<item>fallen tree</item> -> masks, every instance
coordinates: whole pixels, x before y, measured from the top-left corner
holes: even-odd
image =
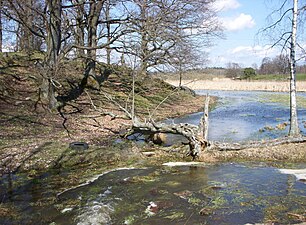
[[[146,135],[152,135],[160,133],[165,133],[178,134],[184,136],[188,140],[190,149],[187,155],[192,157],[194,160],[208,145],[208,139],[207,141],[208,133],[208,114],[210,97],[207,95],[205,102],[204,109],[204,113],[202,117],[198,126],[186,123],[174,124],[169,124],[156,122],[152,119],[145,121],[141,121],[136,117],[134,117],[132,126],[129,130],[125,135],[125,137],[138,133]]]

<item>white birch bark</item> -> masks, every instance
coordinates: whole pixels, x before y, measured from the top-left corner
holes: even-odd
[[[296,98],[296,60],[295,56],[296,52],[295,53],[296,45],[296,40],[297,26],[298,6],[298,0],[294,0],[293,14],[292,25],[291,46],[290,47],[290,125],[289,136],[298,136],[300,133],[298,125],[297,109]]]

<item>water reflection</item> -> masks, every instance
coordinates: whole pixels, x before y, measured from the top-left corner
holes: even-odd
[[[266,222],[273,218],[280,224],[296,223],[301,221],[290,216],[292,213],[303,215],[306,204],[306,190],[304,182],[296,180],[294,173],[300,173],[302,170],[292,170],[280,171],[263,163],[250,163],[238,164],[227,163],[214,165],[204,164],[181,166],[166,166],[143,169],[119,170],[104,174],[91,183],[62,193],[52,205],[44,205],[43,200],[47,198],[52,185],[46,179],[44,182],[34,181],[26,183],[22,188],[12,190],[10,198],[5,200],[2,195],[2,204],[13,203],[13,209],[20,213],[17,217],[0,217],[0,224],[120,224],[167,224],[171,225],[184,224],[231,224],[261,223]],[[0,187],[3,193],[11,189],[1,182]],[[306,164],[294,164],[295,169],[305,168]],[[12,180],[13,184],[20,181]]]
[[[275,216],[280,223],[298,222],[287,214],[291,212],[300,212],[306,205],[306,193],[305,184],[294,179],[289,175],[282,174],[277,169],[261,164],[229,164],[171,167],[159,167],[146,170],[134,170],[113,172],[102,177],[91,184],[69,192],[61,196],[62,205],[65,205],[67,200],[78,199],[78,206],[68,213],[64,213],[58,217],[56,222],[63,221],[63,218],[71,217],[80,224],[89,224],[98,218],[105,218],[98,220],[97,224],[167,224],[171,225],[186,224],[187,220],[189,224],[234,224],[261,223]]]
[[[288,126],[283,129],[275,129],[276,126],[280,124],[288,123],[290,112],[288,107],[280,103],[265,101],[264,97],[268,94],[271,95],[287,95],[287,93],[263,92],[230,91],[211,91],[199,90],[198,94],[217,96],[219,98],[216,108],[210,112],[209,137],[210,140],[221,141],[244,141],[265,139],[269,139],[287,135],[288,131]],[[191,123],[197,125],[203,113],[195,113],[182,118],[175,119],[170,122],[176,123]],[[302,133],[305,134],[306,130],[303,123],[306,117],[306,109],[302,108],[299,108],[298,112],[300,128]],[[298,95],[306,97],[304,93]]]

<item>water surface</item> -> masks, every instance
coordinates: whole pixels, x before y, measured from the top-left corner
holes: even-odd
[[[48,208],[40,207],[32,208],[29,199],[19,199],[19,204],[24,206],[27,201],[28,208],[24,210],[33,224],[40,224],[43,218],[45,223],[62,224],[165,224],[173,225],[182,224],[234,224],[259,223],[272,221],[284,224],[300,222],[290,214],[305,214],[306,200],[306,184],[296,180],[294,176],[280,173],[278,169],[262,163],[250,163],[240,164],[224,163],[226,164],[171,167],[164,166],[145,169],[119,170],[104,175],[92,183],[63,193],[58,197],[58,201],[52,206]],[[305,164],[296,164],[295,168],[303,168]]]
[[[289,130],[289,125],[284,129],[276,129],[277,125],[289,122],[290,114],[290,110],[288,106],[280,102],[279,103],[270,101],[265,97],[273,95],[278,96],[288,95],[288,93],[262,92],[232,91],[211,91],[201,90],[196,93],[204,95],[208,94],[212,96],[217,96],[218,100],[217,107],[210,112],[209,117],[209,140],[229,142],[256,140],[277,138],[287,135]],[[173,119],[167,122],[180,123],[191,123],[196,125],[198,124],[203,113],[195,113],[182,118]],[[306,119],[306,108],[298,107],[298,115],[299,123],[302,134],[306,134],[305,124],[304,123]],[[298,95],[306,99],[305,93],[299,93]]]

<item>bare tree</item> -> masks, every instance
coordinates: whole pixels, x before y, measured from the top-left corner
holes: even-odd
[[[299,136],[300,134],[298,123],[297,109],[296,96],[296,46],[297,26],[298,6],[298,0],[294,0],[293,12],[292,27],[291,37],[290,56],[290,126],[289,135],[292,136]]]
[[[97,71],[96,67],[99,52],[106,53],[106,63],[111,63],[111,50],[115,49],[121,53],[128,54],[137,58],[140,62],[140,71],[144,73],[150,68],[171,63],[176,53],[180,51],[176,58],[180,61],[180,71],[187,66],[186,55],[192,52],[193,45],[188,44],[197,42],[197,48],[210,43],[212,37],[219,34],[220,30],[214,13],[211,7],[212,0],[193,0],[189,1],[181,0],[162,1],[156,0],[56,0],[28,0],[24,1],[18,0],[6,0],[4,9],[6,17],[15,22],[20,28],[21,49],[25,49],[32,43],[27,37],[32,36],[42,41],[46,49],[46,57],[42,77],[41,93],[43,98],[47,99],[51,108],[55,108],[59,99],[55,94],[57,85],[56,77],[59,73],[60,61],[73,50],[77,56],[85,59],[84,78],[79,85],[84,88],[87,84],[87,78],[91,76],[96,77]],[[184,63],[179,56],[185,56]],[[189,62],[194,60],[189,57]]]
[[[0,0],[0,52],[2,52],[3,38],[3,34],[2,29],[3,31],[2,20],[2,8],[3,4],[2,6],[2,0]]]
[[[73,28],[73,36],[74,40],[68,49],[68,51],[75,49],[78,57],[85,59],[84,77],[81,83],[82,88],[86,86],[88,77],[92,77],[98,81],[96,74],[97,72],[96,67],[97,61],[101,60],[98,54],[102,52],[106,52],[106,60],[109,65],[110,63],[112,44],[121,36],[129,31],[122,29],[122,24],[126,19],[127,15],[122,14],[120,10],[115,7],[120,0],[96,0],[92,1],[86,0],[71,0],[71,4],[64,7],[69,10],[69,17],[67,17],[68,23]],[[112,12],[115,10],[116,14],[113,18]]]
[[[258,71],[262,74],[284,74],[288,73],[290,69],[289,62],[289,58],[287,55],[281,54],[277,56],[271,59],[272,58],[267,57],[263,58],[260,68],[260,71]]]
[[[198,68],[203,68],[206,62],[205,59],[206,54],[198,49],[197,48],[195,44],[193,44],[190,40],[189,42],[181,41],[182,42],[177,42],[175,46],[170,50],[170,53],[168,57],[167,62],[170,66],[174,68],[175,72],[179,73],[179,87],[183,86],[182,85],[182,80],[184,73],[188,70],[190,70]]]
[[[262,60],[260,68],[260,73],[263,74],[270,74],[274,72],[272,72],[271,63],[272,62],[271,59],[268,57],[264,57]]]
[[[112,1],[108,0],[106,1],[105,10],[106,27],[107,31],[107,43],[108,43],[106,47],[107,60],[107,64],[110,65],[111,61],[111,51],[110,44],[109,44],[111,41],[111,29],[110,18],[111,2]]]
[[[21,1],[5,0],[7,1],[2,0],[2,12],[5,17],[9,19],[11,23],[14,21],[17,28],[15,33],[17,42],[16,48],[18,51],[31,52],[35,50],[41,50],[42,40],[45,31],[43,27],[43,23],[44,19],[42,19],[43,15],[41,13],[43,12],[43,8],[44,2],[37,0],[29,0]]]
[[[271,17],[276,15],[277,17],[274,23],[273,23],[259,32],[265,35],[268,35],[273,42],[272,47],[278,46],[282,46],[282,51],[288,51],[289,49],[290,55],[290,117],[290,123],[289,136],[295,137],[300,135],[300,132],[298,124],[297,108],[296,97],[296,64],[297,60],[296,55],[296,50],[302,46],[297,43],[298,32],[297,34],[298,22],[298,17],[300,10],[304,8],[305,6],[299,4],[298,0],[293,0],[292,6],[288,1],[284,0],[281,5],[278,9],[273,11]]]
[[[285,74],[289,72],[290,68],[290,65],[289,67],[290,62],[289,57],[286,55],[282,54],[277,56],[273,59],[273,63],[274,62],[276,69],[276,73],[281,74]]]
[[[77,46],[85,46],[85,0],[72,0],[72,4],[76,6],[75,7],[74,9],[76,13],[75,18],[75,22],[76,22],[75,26],[76,28],[74,30],[75,42]],[[80,48],[78,48],[76,49],[77,53],[77,57],[80,58],[84,58],[85,54],[85,53],[84,49]]]
[[[131,14],[130,23],[125,24],[133,31],[129,35],[123,36],[121,48],[119,52],[137,56],[140,62],[140,70],[143,75],[151,68],[160,66],[168,63],[167,59],[171,58],[171,53],[176,52],[171,50],[175,45],[179,44],[184,40],[187,46],[187,43],[196,39],[198,44],[198,48],[204,44],[210,43],[212,37],[220,34],[221,29],[217,20],[211,4],[214,0],[192,0],[188,1],[180,0],[167,1],[147,0],[143,1],[135,0],[131,0],[133,4],[126,7],[126,11]]]
[[[226,68],[227,66],[226,73],[226,77],[231,78],[240,78],[242,74],[242,70],[241,66],[237,63],[228,62]]]

